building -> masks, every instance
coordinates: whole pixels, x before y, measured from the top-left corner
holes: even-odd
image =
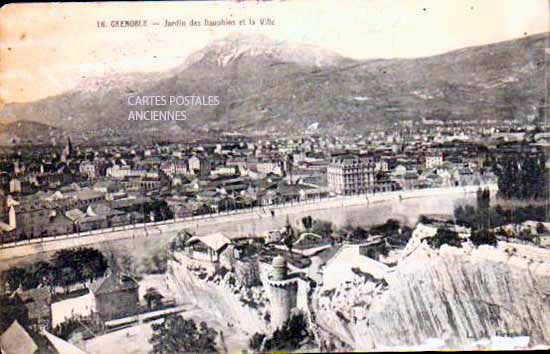
[[[337,194],[342,195],[363,194],[372,190],[374,183],[374,166],[371,164],[363,163],[357,156],[351,155],[340,157],[332,159],[327,169],[327,176],[328,186],[331,191]]]
[[[385,255],[387,253],[386,242],[385,238],[381,236],[374,236],[369,242],[359,245],[359,253],[360,255],[368,257],[377,261],[380,261],[381,255]]]
[[[441,153],[432,153],[425,156],[425,165],[427,169],[435,167],[440,166],[443,164],[443,154]]]
[[[262,161],[258,161],[255,165],[257,171],[261,174],[266,175],[271,173],[279,175],[283,174],[281,167],[281,162],[276,160],[266,160]]]
[[[208,262],[216,265],[224,265],[226,268],[231,269],[230,259],[221,256],[231,243],[231,240],[221,233],[214,233],[200,237],[192,237],[186,242],[185,249],[186,256],[198,261]]]
[[[17,225],[16,216],[15,210],[13,206],[10,206],[8,210],[8,222],[7,224],[3,222],[0,221],[0,231],[7,232],[15,230]]]
[[[126,166],[115,165],[106,169],[106,177],[111,177],[117,179],[123,179],[129,177],[142,177],[147,175],[147,171],[144,169],[133,169],[129,166],[125,165]]]
[[[12,193],[21,193],[21,182],[17,179],[13,178],[15,179],[10,180],[9,187],[9,192]]]
[[[26,330],[21,326],[16,319],[5,332],[0,335],[0,353],[4,353],[9,354],[13,353],[30,354],[37,353],[38,347],[32,338]]]
[[[222,175],[231,176],[237,174],[238,169],[234,166],[220,166],[211,172],[216,175]]]
[[[138,283],[131,277],[114,273],[110,273],[104,277],[93,282],[89,286],[91,294],[93,295],[94,307],[100,318],[105,321],[135,314],[139,306]]]
[[[29,321],[33,328],[37,331],[50,328],[51,318],[51,311],[50,307],[51,299],[50,289],[44,287],[23,291],[19,289],[17,290],[17,294],[27,310]]]
[[[96,169],[94,164],[90,162],[84,162],[80,164],[79,169],[80,174],[88,178],[89,179],[94,179],[96,176]]]
[[[178,161],[168,161],[161,164],[160,169],[162,171],[168,176],[172,177],[176,175],[185,174],[187,174],[189,171],[186,161],[180,160],[176,160]]]
[[[288,269],[286,260],[281,256],[277,256],[273,259],[272,266],[272,272],[268,277],[268,285],[270,290],[271,300],[271,324],[273,329],[281,327],[290,317],[293,309],[297,307],[298,278],[288,276]]]
[[[85,352],[75,345],[64,340],[46,331],[40,333],[48,340],[51,345],[58,353],[63,354],[87,354]]]
[[[189,170],[195,173],[196,175],[201,176],[206,176],[210,175],[210,172],[212,168],[212,164],[210,160],[209,159],[204,157],[193,156],[188,160],[189,166]]]
[[[61,154],[61,161],[65,162],[69,159],[73,157],[74,153],[73,147],[71,141],[69,136],[67,144],[63,150]]]

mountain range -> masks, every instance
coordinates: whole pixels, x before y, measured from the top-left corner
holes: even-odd
[[[485,120],[518,119],[528,121],[540,119],[545,102],[545,44],[548,33],[544,33],[499,43],[462,49],[436,56],[410,59],[353,60],[315,46],[278,41],[259,35],[233,35],[214,42],[187,57],[181,65],[162,73],[119,74],[85,80],[73,90],[33,102],[6,104],[0,113],[0,119],[7,124],[0,128],[0,139],[6,139],[6,134],[24,134],[8,123],[19,121],[35,121],[64,131],[77,139],[89,140],[100,137],[111,140],[158,135],[168,139],[222,131],[235,131],[245,133],[294,133],[312,130],[341,134],[385,127],[401,120]],[[183,107],[169,104],[153,107],[128,105],[128,96],[190,96],[219,96],[219,105]],[[137,110],[186,110],[187,120],[174,122],[128,121],[129,112]]]

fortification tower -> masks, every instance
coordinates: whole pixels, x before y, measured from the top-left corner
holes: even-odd
[[[273,259],[272,268],[273,266],[272,272],[268,277],[268,281],[271,297],[271,324],[273,329],[280,327],[289,319],[292,309],[296,307],[298,284],[297,279],[288,276],[287,262],[282,256],[278,256]]]

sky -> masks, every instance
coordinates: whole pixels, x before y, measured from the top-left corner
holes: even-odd
[[[87,78],[119,73],[164,71],[181,64],[187,55],[206,46],[210,42],[235,32],[264,34],[274,39],[317,45],[347,57],[358,59],[383,58],[406,58],[436,55],[460,48],[497,42],[549,31],[549,0],[358,0],[291,0],[272,2],[188,2],[23,4],[6,5],[0,11],[0,103],[33,101],[73,89]],[[165,20],[209,20],[263,18],[274,19],[274,26],[255,25],[216,27],[161,27]],[[149,28],[110,28],[111,20],[148,20]],[[108,27],[98,28],[97,21],[104,20]],[[160,22],[161,26],[151,26],[151,22]]]

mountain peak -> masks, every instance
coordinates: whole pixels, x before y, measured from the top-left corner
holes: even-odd
[[[466,49],[428,58],[354,61],[314,46],[277,41],[262,35],[232,35],[216,41],[188,58],[188,66],[157,74],[137,74],[134,78],[118,76],[106,78],[104,86],[100,81],[96,86],[105,88],[92,93],[88,90],[70,92],[31,103],[6,105],[0,112],[3,123],[23,119],[39,121],[90,137],[126,140],[131,134],[137,142],[148,128],[155,128],[155,134],[166,134],[172,131],[156,122],[140,122],[140,128],[136,130],[136,123],[128,120],[129,112],[140,108],[127,105],[125,97],[130,94],[143,96],[204,95],[220,96],[219,106],[188,106],[189,121],[177,124],[190,134],[200,129],[235,130],[240,132],[275,131],[296,132],[316,125],[320,130],[340,134],[390,125],[400,120],[419,120],[421,116],[429,120],[526,120],[541,119],[545,100],[544,61],[545,39],[543,35]],[[181,133],[174,133],[174,138],[181,139]],[[28,129],[36,133],[44,129]]]
[[[277,62],[293,63],[303,65],[318,67],[334,66],[342,62],[345,58],[336,53],[321,48],[313,45],[276,40],[262,34],[231,34],[223,38],[215,41],[206,47],[190,55],[185,61],[183,66],[186,68],[196,63],[202,62],[206,62],[222,67],[226,66],[242,57],[265,57]]]

